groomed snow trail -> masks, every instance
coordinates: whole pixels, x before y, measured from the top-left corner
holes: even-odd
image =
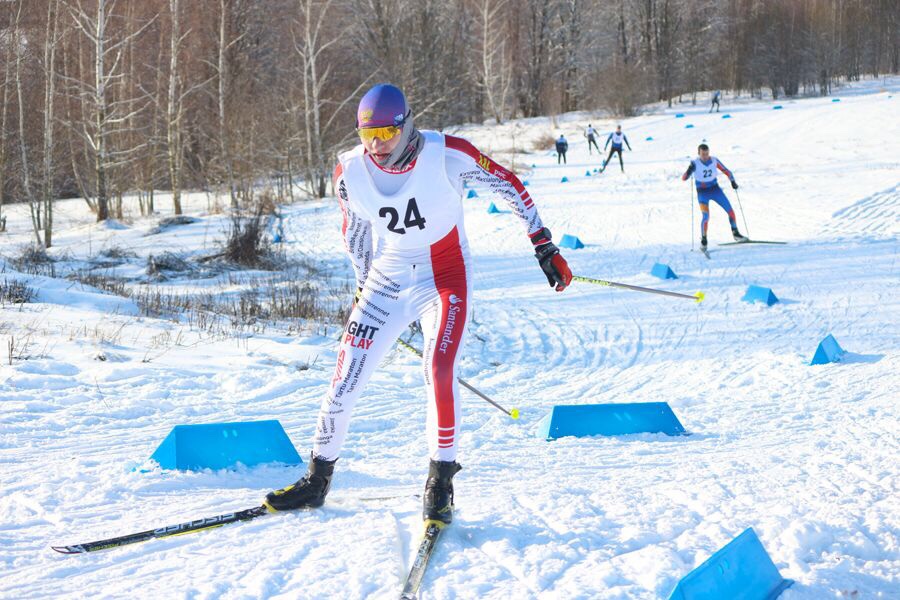
[[[558,117],[559,131],[545,119],[458,129],[487,153],[502,151],[513,131],[520,146],[543,134],[565,132],[571,143],[568,166],[541,152],[517,161],[537,165],[522,176],[555,238],[577,234],[587,248],[562,251],[577,274],[686,293],[706,292],[703,304],[577,283],[560,295],[550,291],[513,216],[487,214],[488,191],[467,202],[467,230],[475,262],[474,313],[460,375],[499,403],[523,411],[516,422],[464,390],[463,471],[456,477],[457,519],[444,537],[422,586],[424,598],[666,598],[679,579],[748,526],[754,527],[782,574],[797,581],[782,599],[899,598],[900,591],[900,375],[900,242],[900,79],[861,83],[835,104],[828,97],[782,102],[722,102],[729,119],[687,106],[621,122],[635,151],[625,153],[625,175],[613,165],[602,175],[585,176],[601,159],[589,154],[580,130],[589,122],[607,133],[616,122],[584,113]],[[2,274],[42,289],[36,303],[0,308],[0,337],[13,338],[27,358],[0,369],[0,597],[395,598],[421,527],[418,498],[427,468],[422,385],[418,360],[400,348],[389,355],[358,405],[328,503],[321,511],[268,517],[215,530],[91,555],[57,556],[48,547],[131,532],[256,505],[267,491],[298,479],[305,468],[268,467],[196,473],[139,469],[172,426],[182,423],[279,418],[304,458],[334,361],[337,331],[321,328],[296,335],[273,329],[239,340],[206,337],[182,322],[136,317],[134,304],[66,281],[15,274]],[[691,250],[691,191],[679,178],[701,140],[736,174],[751,238],[788,241],[786,246],[716,246],[730,237],[724,211],[711,207],[710,260]],[[691,436],[649,435],[540,440],[537,424],[554,404],[668,401]],[[60,203],[59,255],[85,256],[103,246],[124,245],[141,255],[164,248],[198,252],[218,236],[222,218],[202,213],[204,199],[194,198],[198,222],[155,237],[142,237],[155,221],[99,230],[77,203]],[[340,240],[340,210],[332,200],[284,208],[287,253],[311,256],[350,279]],[[850,352],[841,364],[807,366],[817,344],[829,332]],[[27,216],[13,206],[3,254],[29,239]],[[782,302],[770,307],[740,301],[749,283],[771,287]],[[663,282],[648,275],[654,261],[669,264],[680,278]],[[182,280],[178,285],[200,288],[208,283]]]

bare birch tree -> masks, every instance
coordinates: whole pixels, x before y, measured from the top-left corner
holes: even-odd
[[[28,147],[30,136],[26,136],[26,116],[27,110],[23,90],[23,64],[27,57],[28,45],[23,43],[21,23],[24,7],[24,0],[19,0],[16,12],[12,35],[15,55],[15,79],[18,113],[19,172],[21,179],[22,193],[25,200],[29,203],[33,233],[37,244],[41,244],[41,208],[31,180],[31,159]]]
[[[130,119],[129,109],[133,105],[128,98],[113,99],[113,88],[123,84],[123,58],[126,47],[146,29],[150,22],[139,29],[114,39],[115,28],[111,26],[118,0],[93,0],[92,10],[85,8],[83,0],[69,0],[67,6],[75,26],[86,41],[92,60],[91,79],[83,70],[80,77],[68,80],[75,86],[85,117],[80,124],[80,134],[89,151],[93,166],[93,193],[96,203],[98,222],[108,219],[110,191],[109,186],[110,170],[127,163],[135,148],[116,149],[111,144],[112,136],[123,131]]]
[[[2,215],[8,178],[7,167],[7,156],[8,124],[10,97],[10,90],[12,83],[12,67],[15,54],[15,38],[11,31],[6,31],[5,35],[7,44],[4,59],[4,70],[2,104],[0,108],[0,232],[4,232],[6,228],[6,217]]]
[[[44,247],[48,248],[52,246],[53,213],[53,204],[56,194],[55,180],[57,175],[53,159],[55,151],[54,143],[56,86],[57,77],[56,66],[56,55],[59,38],[59,0],[49,0],[47,10],[47,21],[44,46],[44,65],[45,89],[43,132],[43,164],[40,201],[43,205],[43,214],[44,218],[43,227],[44,232],[43,241]]]
[[[479,31],[480,57],[478,79],[486,103],[491,115],[498,124],[504,121],[513,82],[513,72],[509,46],[507,42],[508,35],[507,26],[509,7],[506,0],[478,0],[476,7]]]
[[[228,49],[239,40],[228,40],[227,33],[228,11],[230,7],[228,0],[220,0],[220,6],[217,55],[217,100],[220,154],[219,159],[224,167],[225,179],[225,184],[228,190],[232,208],[237,208],[238,204],[236,189],[234,183],[234,176],[226,118],[226,92],[229,80],[228,64],[226,57]]]
[[[295,22],[293,42],[295,51],[300,59],[301,108],[299,115],[301,122],[302,160],[307,188],[314,197],[324,197],[331,174],[331,160],[333,156],[333,148],[328,142],[333,137],[335,120],[344,106],[368,83],[368,79],[360,83],[350,94],[337,101],[325,97],[322,92],[330,80],[334,63],[323,61],[323,54],[341,39],[337,36],[326,36],[325,27],[333,1],[297,0],[297,5],[300,16]]]
[[[179,57],[181,44],[188,33],[182,34],[181,29],[180,0],[169,0],[170,15],[171,21],[167,103],[166,116],[166,151],[174,213],[178,215],[182,214],[181,195],[181,175],[184,157],[183,152],[183,135],[182,126],[184,114],[184,95],[181,79],[179,75]]]

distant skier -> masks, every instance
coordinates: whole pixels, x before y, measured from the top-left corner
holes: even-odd
[[[562,133],[559,138],[556,140],[555,144],[558,160],[558,165],[561,162],[567,164],[566,158],[566,154],[568,149],[568,143],[566,139]]]
[[[362,144],[339,155],[333,179],[342,213],[345,248],[352,263],[358,288],[339,348],[334,374],[320,407],[308,471],[298,482],[267,494],[265,504],[272,512],[320,506],[324,503],[354,407],[374,370],[410,323],[420,319],[424,337],[424,379],[428,402],[426,428],[430,461],[423,499],[423,518],[448,523],[452,520],[453,477],[460,469],[457,459],[461,410],[456,373],[471,312],[472,284],[471,258],[464,228],[462,196],[465,183],[476,181],[503,197],[528,235],[541,269],[552,287],[563,292],[573,277],[521,180],[463,139],[433,131],[417,130],[403,92],[391,84],[377,84],[362,97],[357,110],[357,131]]]
[[[590,123],[585,130],[585,137],[587,138],[589,150],[589,155],[592,154],[592,146],[598,150],[598,154],[602,154],[596,141],[597,132]]]
[[[604,147],[605,151],[612,141],[612,146],[607,157],[603,162],[601,166],[600,173],[604,172],[614,153],[618,153],[618,157],[620,164],[621,171],[624,173],[624,167],[622,155],[622,151],[623,141],[630,151],[632,150],[626,136],[622,132],[621,125],[618,125],[615,132],[611,133],[608,137]]]
[[[685,181],[693,174],[697,190],[697,199],[702,217],[701,224],[701,250],[705,251],[707,247],[707,232],[709,217],[709,203],[712,199],[727,212],[734,240],[742,243],[749,240],[740,233],[737,227],[735,214],[726,196],[719,186],[717,180],[717,169],[725,174],[731,182],[731,186],[735,191],[739,187],[732,172],[727,169],[716,157],[710,156],[708,144],[703,143],[698,146],[698,157],[693,159],[681,179]]]
[[[717,89],[712,96],[711,106],[709,112],[711,113],[715,107],[717,114],[719,111],[719,106],[720,104],[721,92]]]

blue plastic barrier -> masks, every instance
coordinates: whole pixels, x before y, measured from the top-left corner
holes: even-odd
[[[750,285],[742,299],[743,301],[752,303],[755,302],[764,302],[768,307],[780,301],[778,299],[770,288],[754,285]]]
[[[652,275],[661,279],[677,279],[678,277],[674,272],[668,265],[660,263],[655,263],[651,270],[651,275]]]
[[[689,129],[694,128],[694,125],[692,124],[688,124],[684,126],[686,127],[684,128]]]
[[[651,136],[649,136],[645,138],[645,141],[653,141],[653,137]]]
[[[683,578],[677,585],[668,600],[722,600],[729,599],[752,600],[774,600],[794,582],[783,578],[752,528],[749,528],[738,536]]]
[[[721,118],[724,119],[728,119],[732,118],[730,114],[723,114]]]
[[[498,214],[501,212],[496,206],[493,202],[491,202],[488,207],[487,212],[490,214]]]
[[[834,98],[833,100],[832,98],[832,103],[841,102],[841,99],[839,98]]]
[[[531,168],[536,168],[536,164],[534,163],[532,163],[531,166]]]
[[[773,110],[779,110],[783,109],[783,106],[781,105],[774,105],[773,108]]]
[[[150,458],[155,461],[164,469],[194,470],[231,468],[240,463],[249,467],[264,463],[277,462],[293,465],[302,464],[300,457],[278,420],[205,424],[175,425]]]
[[[569,181],[569,179],[565,176],[564,175],[561,179],[561,183],[564,183]]]
[[[640,433],[662,433],[672,436],[685,434],[685,430],[667,403],[663,402],[649,403],[598,404],[588,405],[558,405],[553,407],[551,411],[539,424],[538,437],[549,440],[570,436],[579,437],[597,435],[620,435]]]
[[[843,357],[846,352],[838,343],[832,334],[828,334],[819,344],[809,365],[815,365],[839,362]]]
[[[675,113],[675,118],[683,118],[685,116],[684,113],[677,113],[676,115]]]
[[[478,196],[475,190],[469,190],[467,196],[465,196],[469,199],[478,197]]]
[[[529,181],[527,180],[523,180],[522,183],[523,186],[527,186],[529,185]]]
[[[591,173],[589,169],[588,171],[586,171],[585,175],[586,177],[590,177],[591,175]]]
[[[561,239],[558,245],[561,248],[577,249],[584,248],[584,245],[578,237],[573,235],[564,234]]]

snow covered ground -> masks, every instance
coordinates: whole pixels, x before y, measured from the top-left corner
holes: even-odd
[[[703,304],[579,283],[562,294],[551,292],[511,214],[487,214],[488,194],[467,201],[467,229],[475,260],[475,310],[460,375],[501,404],[523,412],[518,422],[464,391],[463,471],[456,477],[457,519],[444,537],[423,584],[423,598],[662,598],[679,579],[748,526],[754,527],[782,574],[797,581],[782,599],[900,598],[900,262],[900,78],[855,84],[836,97],[780,101],[725,101],[720,115],[688,104],[621,122],[634,150],[625,154],[625,175],[613,165],[599,177],[580,131],[588,122],[607,133],[616,121],[580,114],[458,129],[487,152],[529,147],[537,137],[567,133],[570,163],[559,167],[548,152],[516,157],[518,167],[557,241],[565,232],[581,237],[587,248],[563,252],[577,274],[688,293],[706,292]],[[401,349],[389,355],[358,406],[328,504],[316,512],[273,516],[212,531],[88,555],[61,556],[48,549],[257,505],[267,491],[298,479],[305,468],[268,467],[200,473],[138,470],[174,424],[279,418],[303,456],[308,452],[317,409],[334,365],[336,327],[274,324],[238,336],[212,334],[183,319],[141,317],[135,303],[64,279],[18,273],[5,263],[0,281],[23,281],[39,291],[35,303],[0,306],[4,355],[0,372],[0,597],[395,598],[421,526],[418,498],[427,467],[422,386],[416,358]],[[110,267],[110,272],[137,277],[144,256],[166,250],[199,255],[222,238],[223,216],[209,213],[205,196],[187,201],[197,222],[145,237],[158,219],[98,227],[80,201],[60,202],[54,256],[81,262],[108,249],[128,250],[141,259]],[[543,440],[535,436],[539,421],[554,404],[668,401],[692,436],[639,435]],[[711,208],[710,260],[690,250],[700,217],[680,176],[703,139],[736,176],[751,238],[788,241],[786,246],[717,247],[731,237],[723,211]],[[340,212],[331,200],[284,207],[287,253],[338,271],[332,286],[351,278],[339,236]],[[13,257],[30,236],[26,212],[8,207],[10,233],[0,236],[0,253]],[[817,344],[830,331],[849,353],[842,364],[807,366]],[[154,284],[228,295],[235,276]],[[769,308],[739,300],[750,283],[771,287],[782,302]],[[648,274],[654,261],[669,263],[680,279],[661,282]]]

